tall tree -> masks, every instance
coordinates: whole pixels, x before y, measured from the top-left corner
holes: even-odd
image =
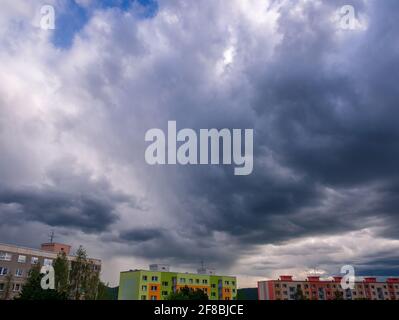
[[[88,266],[88,274],[86,275],[85,290],[85,299],[88,300],[97,300],[98,298],[98,293],[100,282],[99,272],[94,271],[94,267],[93,263],[89,263]]]
[[[298,286],[294,295],[294,299],[297,300],[305,300],[305,297],[303,292],[300,286]]]
[[[53,264],[53,266],[55,273],[55,288],[59,293],[68,294],[69,290],[69,263],[66,256],[65,252],[60,252],[55,260]]]
[[[75,254],[75,259],[71,263],[70,282],[70,286],[71,292],[70,290],[71,297],[75,300],[81,300],[84,296],[84,292],[86,285],[88,270],[88,262],[86,250],[81,246],[78,249]]]
[[[6,280],[5,283],[3,297],[4,300],[9,300],[11,291],[12,283],[13,276],[10,271],[6,276],[5,279]]]

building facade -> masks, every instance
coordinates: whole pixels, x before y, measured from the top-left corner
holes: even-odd
[[[120,273],[120,280],[118,296],[118,300],[165,300],[171,294],[186,286],[190,288],[203,290],[208,296],[210,300],[235,300],[237,293],[237,287],[236,277],[228,276],[220,276],[216,275],[211,271],[204,269],[200,269],[198,273],[188,273],[170,272],[168,265],[151,265],[149,270],[131,270]]]
[[[309,300],[332,300],[336,299],[353,300],[399,300],[399,278],[388,278],[384,281],[377,281],[377,277],[366,277],[361,281],[355,281],[354,288],[344,290],[341,286],[341,281],[342,277],[335,277],[331,280],[321,280],[319,276],[309,276],[305,281],[293,280],[293,276],[280,276],[279,280],[258,281],[258,300],[296,300],[301,295],[298,293],[302,292],[302,298]]]
[[[52,265],[53,261],[57,258],[58,253],[65,252],[67,258],[71,263],[75,258],[70,253],[71,246],[59,243],[46,243],[41,245],[41,249],[35,249],[0,243],[0,299],[12,299],[20,294],[23,285],[26,281],[28,276],[29,270],[35,265],[47,266]],[[94,272],[101,272],[101,260],[97,259],[88,259],[93,265]]]

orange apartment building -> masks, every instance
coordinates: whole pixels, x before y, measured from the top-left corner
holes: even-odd
[[[343,290],[341,286],[341,281],[342,277],[336,276],[331,279],[322,279],[318,276],[308,276],[306,280],[294,280],[292,275],[283,275],[277,280],[258,281],[258,300],[294,300],[298,299],[298,291],[302,291],[304,299],[311,300],[332,300],[336,299],[353,300],[399,300],[399,278],[388,278],[384,281],[377,281],[377,277],[365,277],[360,281],[356,281],[353,290],[349,289]]]

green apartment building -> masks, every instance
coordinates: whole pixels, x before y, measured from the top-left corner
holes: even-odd
[[[118,296],[118,300],[165,300],[172,293],[186,286],[190,288],[203,290],[208,296],[210,300],[235,300],[237,293],[237,286],[236,277],[228,276],[220,276],[216,275],[211,271],[203,268],[198,270],[198,274],[192,273],[169,272],[169,266],[157,264],[158,265],[150,265],[150,270],[135,270],[125,271],[120,273],[120,280]]]

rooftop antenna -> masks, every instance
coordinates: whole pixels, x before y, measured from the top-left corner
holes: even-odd
[[[50,244],[51,242],[52,244],[55,237],[54,231],[51,231],[51,233],[49,235]]]

